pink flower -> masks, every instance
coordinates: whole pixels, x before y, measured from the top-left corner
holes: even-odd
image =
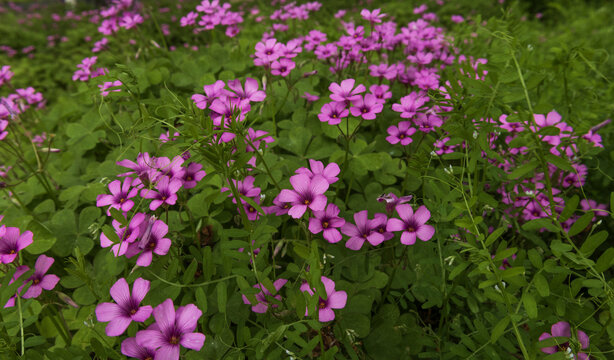
[[[155,359],[155,355],[156,353],[155,349],[150,348],[141,346],[137,344],[135,337],[124,339],[121,345],[121,351],[123,355],[141,360],[151,360]],[[153,328],[155,327],[151,326],[147,329]]]
[[[401,113],[399,117],[405,118],[409,118],[413,117],[416,113],[429,99],[429,98],[421,93],[412,92],[408,95],[401,98],[400,103],[396,103],[392,105],[392,110]]]
[[[382,18],[386,16],[386,14],[380,14],[381,9],[376,9],[372,11],[370,11],[367,9],[363,9],[360,13],[363,18],[373,24],[374,23],[380,23],[382,22]]]
[[[98,304],[95,311],[98,322],[109,322],[105,330],[107,336],[118,336],[123,334],[132,321],[141,322],[145,322],[150,316],[152,312],[152,306],[139,306],[147,294],[150,288],[150,281],[138,277],[133,284],[132,294],[130,291],[129,286],[125,278],[121,278],[110,288],[110,293],[115,303],[106,302]]]
[[[355,101],[359,100],[361,96],[359,94],[364,92],[366,90],[365,85],[359,84],[354,88],[355,83],[355,79],[346,79],[341,82],[341,84],[333,83],[330,84],[329,89],[332,93],[330,96],[331,99],[338,102],[351,101]]]
[[[553,337],[560,337],[571,338],[571,329],[569,323],[564,321],[560,321],[551,326],[551,334],[545,332],[540,335],[539,340],[540,341]],[[572,351],[568,340],[567,342],[553,346],[542,348],[541,351],[548,354],[553,354],[560,351],[570,355]],[[576,334],[576,337],[582,349],[587,349],[589,345],[589,338],[585,332],[578,330]],[[576,357],[580,360],[588,360],[589,356],[584,353],[578,353]]]
[[[202,311],[197,308],[194,304],[190,304],[180,307],[176,311],[173,302],[170,298],[159,305],[152,311],[156,322],[154,327],[139,331],[136,335],[136,343],[141,346],[147,348],[156,349],[155,359],[164,360],[178,360],[180,355],[180,346],[197,351],[201,349],[204,344],[205,338],[205,334],[194,332],[198,325],[198,320],[202,315]]]
[[[393,193],[384,194],[380,195],[377,199],[378,202],[386,202],[386,210],[390,216],[393,213],[397,205],[406,203],[410,201],[414,197],[411,195],[398,197]]]
[[[368,241],[371,245],[376,246],[382,243],[385,239],[384,235],[378,232],[374,232],[375,226],[379,221],[369,220],[367,209],[354,214],[354,218],[355,224],[347,222],[341,227],[341,231],[346,235],[350,237],[345,245],[348,248],[356,251],[361,249],[365,241]]]
[[[243,100],[245,99],[251,102],[259,102],[263,101],[266,97],[266,92],[259,90],[259,86],[257,80],[247,77],[245,81],[245,90],[238,79],[228,81],[228,87],[234,91],[239,100]],[[220,79],[215,83],[219,90],[219,85]],[[205,93],[207,90],[205,87]]]
[[[168,225],[152,216],[148,219],[140,223],[140,241],[130,244],[125,257],[130,258],[138,254],[140,254],[136,262],[137,266],[147,267],[152,263],[153,253],[161,256],[166,255],[171,245],[171,240],[165,237],[168,232]]]
[[[129,244],[134,243],[141,234],[141,225],[147,216],[143,213],[136,213],[130,220],[128,227],[124,227],[116,220],[112,220],[112,225],[120,241],[119,243],[115,243],[108,238],[104,233],[101,233],[100,238],[100,244],[102,248],[110,247],[115,257],[120,256],[125,254],[129,248]]]
[[[387,101],[386,100],[392,97],[392,93],[393,92],[389,91],[389,85],[373,85],[369,87],[369,89],[370,93],[374,95],[377,101],[383,104]]]
[[[5,65],[0,68],[0,87],[7,83],[9,83],[14,74],[11,70],[10,72],[10,66],[6,65]]]
[[[136,196],[139,190],[137,185],[141,185],[140,179],[135,180],[129,177],[124,179],[123,183],[119,180],[115,180],[110,183],[108,187],[112,195],[101,194],[97,196],[96,206],[101,207],[110,205],[109,209],[114,208],[125,213],[131,210],[135,203],[130,199]],[[110,215],[110,210],[108,210],[106,214]]]
[[[371,76],[379,78],[385,78],[389,80],[396,78],[397,74],[397,69],[396,65],[389,65],[384,63],[379,65],[370,65],[369,68]]]
[[[289,178],[294,190],[284,189],[279,193],[279,201],[289,203],[292,205],[288,213],[291,216],[296,219],[301,218],[308,208],[314,211],[324,210],[327,200],[325,193],[329,186],[328,182],[321,176],[315,176],[312,180],[307,174],[297,174]]]
[[[210,104],[216,99],[222,96],[230,96],[235,95],[224,88],[226,84],[222,80],[218,80],[213,84],[203,86],[206,96],[199,94],[194,94],[191,98],[199,109],[206,109],[208,104]]]
[[[271,297],[277,299],[275,300],[281,301],[281,295],[273,295],[263,284],[257,284],[252,287],[262,290],[255,295],[257,303],[252,305],[248,298],[243,294],[242,297],[244,304],[251,304],[252,306],[252,311],[256,313],[267,313],[269,306],[269,302],[266,297]],[[279,279],[272,283],[277,293],[287,282],[287,279]],[[271,307],[277,307],[277,304],[271,304]]]
[[[388,127],[387,131],[389,135],[385,139],[391,144],[395,144],[400,143],[405,146],[409,145],[412,141],[411,136],[416,132],[415,128],[411,127],[411,121],[400,121],[397,127],[393,125]]]
[[[33,235],[31,231],[26,231],[22,234],[20,234],[20,229],[13,227],[8,227],[2,226],[0,229],[0,263],[5,264],[13,262],[19,252],[28,246],[33,243]]]
[[[426,221],[431,217],[429,210],[423,205],[418,208],[415,213],[414,213],[410,204],[404,204],[396,206],[396,210],[401,219],[392,218],[388,220],[387,231],[402,231],[401,238],[401,243],[405,245],[413,245],[416,241],[416,237],[423,241],[427,241],[431,239],[435,231],[431,225],[426,225]]]
[[[323,232],[324,239],[331,243],[339,242],[343,237],[337,228],[342,227],[346,221],[338,216],[340,211],[338,207],[334,204],[328,204],[326,210],[322,211],[313,211],[314,217],[309,219],[309,231],[314,234],[317,234]]]
[[[206,175],[205,171],[201,170],[203,166],[199,163],[190,163],[187,168],[183,176],[183,187],[186,189],[190,189],[196,187],[197,183]]]
[[[306,102],[315,102],[315,101],[319,100],[320,97],[318,95],[314,95],[307,92],[304,92],[304,94],[300,96],[308,101]]]
[[[460,23],[464,22],[464,20],[463,16],[459,15],[452,15],[451,17],[451,21],[455,23]]]
[[[319,296],[318,305],[318,318],[320,322],[327,322],[335,319],[335,314],[333,309],[341,309],[346,306],[347,298],[347,293],[344,291],[335,291],[335,283],[336,282],[322,275],[321,280],[325,288],[326,294],[326,300]],[[310,288],[308,283],[303,283],[300,288],[301,292],[306,292],[312,296],[314,295],[315,289]],[[308,309],[306,309],[305,316],[308,316]]]
[[[340,168],[335,162],[328,164],[325,168],[322,162],[315,160],[309,159],[310,169],[302,167],[295,171],[296,174],[305,174],[312,178],[319,175],[323,177],[330,185],[338,181],[337,175],[340,173]]]
[[[427,133],[433,131],[435,127],[439,127],[443,124],[443,120],[439,116],[432,114],[417,113],[415,123],[418,127],[418,130]]]
[[[441,155],[454,152],[454,149],[459,145],[446,145],[446,144],[450,139],[450,137],[445,137],[445,138],[438,140],[434,143],[434,146],[438,149],[434,151],[437,155]]]
[[[101,92],[101,96],[105,97],[109,95],[110,92],[120,92],[121,90],[122,89],[118,89],[108,90],[113,87],[117,87],[122,85],[122,82],[119,80],[111,82],[105,82],[97,86],[99,87]]]
[[[285,58],[281,58],[281,59],[273,61],[271,65],[271,74],[274,75],[285,77],[289,75],[292,69],[293,70],[294,69],[296,65],[295,65],[294,61]]]
[[[138,14],[126,14],[121,18],[119,22],[119,26],[124,28],[127,29],[131,29],[142,23],[144,21],[142,16]]]
[[[374,95],[370,94],[366,94],[364,97],[360,97],[351,104],[353,105],[350,109],[351,114],[356,117],[361,117],[366,120],[373,120],[376,118],[376,114],[380,113],[383,109],[383,104],[376,99]]]
[[[255,178],[252,176],[247,176],[242,180],[232,180],[232,181],[236,188],[239,194],[249,198],[255,198],[260,195],[261,189],[254,186]],[[237,204],[234,196],[228,187],[222,187],[221,190],[223,192],[229,192],[228,196],[233,198],[233,203]],[[245,200],[241,199],[242,204],[247,202]]]
[[[336,125],[340,123],[342,118],[344,118],[348,116],[350,112],[346,107],[344,102],[332,102],[323,105],[320,114],[318,114],[318,117],[321,122],[328,122],[329,125]]]
[[[155,185],[156,190],[150,189],[141,189],[141,197],[148,199],[153,199],[150,205],[150,210],[154,211],[163,204],[174,205],[177,199],[177,192],[182,186],[182,181],[175,178],[171,179],[167,176],[161,176]]]
[[[32,280],[32,283],[26,292],[21,296],[26,299],[31,298],[35,298],[41,295],[43,289],[46,290],[52,290],[56,286],[60,279],[57,275],[51,274],[46,274],[47,272],[54,262],[54,258],[46,256],[44,254],[39,256],[35,264],[35,270],[33,275],[24,282],[26,283]]]

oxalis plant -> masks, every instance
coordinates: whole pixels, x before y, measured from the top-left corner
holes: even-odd
[[[506,1],[348,2],[253,2],[113,0],[94,9],[92,4],[44,5],[13,3],[0,5],[1,28],[8,33],[0,47],[0,317],[0,357],[8,359],[498,359],[610,359],[614,354],[613,213],[612,89],[613,66],[609,60],[612,4],[555,2],[545,5]]]

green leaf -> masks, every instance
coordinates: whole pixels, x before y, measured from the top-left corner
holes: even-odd
[[[529,293],[525,293],[523,297],[523,303],[526,311],[529,318],[536,318],[538,314],[537,305],[533,296]]]
[[[506,330],[508,325],[510,321],[510,317],[509,316],[505,316],[496,324],[492,330],[491,335],[491,342],[494,344]]]
[[[119,222],[122,226],[123,227],[127,227],[129,224],[129,222],[124,215],[120,210],[114,208],[110,208],[109,210],[112,217],[114,219]]]
[[[565,204],[565,206],[559,217],[559,222],[563,222],[567,220],[574,212],[576,210],[580,200],[578,195],[574,195],[574,196],[567,200]]]
[[[206,295],[204,291],[201,287],[198,287],[195,292],[195,296],[198,307],[204,313],[206,313],[208,308]]]
[[[559,168],[559,169],[570,172],[575,172],[574,168],[572,167],[568,161],[560,157],[556,156],[552,154],[548,154],[546,155],[545,156],[545,160]]]
[[[226,313],[227,295],[227,287],[225,282],[219,282],[217,286],[216,285],[218,310],[222,313]]]
[[[585,257],[589,257],[608,237],[608,232],[604,230],[590,236],[586,240],[581,246],[580,250],[584,255]]]
[[[594,212],[590,211],[582,215],[571,227],[568,233],[569,236],[571,237],[576,235],[583,231],[590,223],[594,216]]]
[[[537,273],[534,277],[534,281],[535,287],[540,295],[540,296],[544,298],[549,296],[550,293],[548,281],[546,280],[544,276],[539,273]]]
[[[461,263],[454,268],[449,274],[449,280],[452,280],[462,273],[468,266],[470,264],[465,262],[466,263]]]
[[[500,237],[507,229],[508,228],[500,227],[493,231],[487,238],[485,242],[485,246],[489,246],[490,245]]]
[[[526,164],[520,166],[513,171],[509,174],[508,175],[508,179],[517,179],[528,173],[532,171],[537,167],[539,163],[536,159]]]
[[[537,268],[541,268],[543,266],[542,257],[536,249],[529,249],[527,253],[530,261],[533,266]]]

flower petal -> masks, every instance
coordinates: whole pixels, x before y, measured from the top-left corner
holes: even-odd
[[[174,305],[172,299],[168,298],[153,310],[153,314],[157,324],[162,332],[174,326],[175,322],[175,310]],[[138,339],[138,333],[137,335],[137,341]]]
[[[181,338],[180,344],[184,347],[187,348],[197,351],[201,349],[204,344],[205,339],[205,335],[201,333],[187,333],[189,334],[184,334]]]
[[[402,233],[401,238],[400,240],[402,244],[407,245],[411,245],[415,244],[416,240],[416,233],[414,232],[408,232],[406,231]]]
[[[110,292],[111,296],[119,306],[123,307],[130,303],[130,291],[129,287],[125,278],[121,278],[111,287]]]
[[[119,316],[121,316],[122,312],[121,308],[117,304],[108,302],[104,302],[97,305],[95,311],[98,322],[106,322],[110,321]]]
[[[106,327],[105,332],[109,337],[118,336],[123,334],[130,324],[132,320],[131,318],[124,316],[119,316],[110,321]]]
[[[327,300],[327,302],[328,306],[334,309],[341,309],[345,307],[347,300],[347,293],[344,291],[337,291],[332,294],[331,294]]]
[[[149,291],[150,289],[150,281],[146,280],[142,278],[137,278],[133,284],[132,293],[132,297],[136,302],[138,304],[143,300]]]

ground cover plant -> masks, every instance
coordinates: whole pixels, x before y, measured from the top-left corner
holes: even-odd
[[[494,1],[259,2],[117,0],[95,3],[0,4],[0,283],[0,352],[3,359],[129,359],[609,359],[614,357],[613,212],[614,153],[611,124],[614,69],[610,3]]]

